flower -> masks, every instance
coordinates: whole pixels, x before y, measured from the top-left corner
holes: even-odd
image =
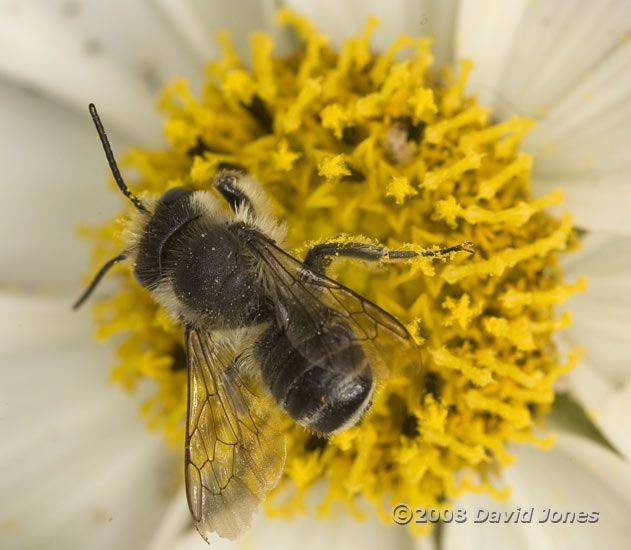
[[[588,404],[589,407],[603,409],[602,404],[608,404],[609,406],[600,411],[600,416],[596,416],[596,419],[601,421],[602,429],[609,437],[613,441],[622,449],[628,437],[628,433],[621,429],[619,422],[615,420],[616,415],[625,416],[616,411],[616,407],[620,407],[618,410],[625,411],[625,404],[624,397],[619,397],[616,401],[617,394],[615,387],[628,380],[628,371],[625,371],[624,366],[625,351],[623,347],[619,346],[620,351],[616,354],[608,350],[605,351],[602,343],[597,341],[604,336],[602,331],[598,326],[590,325],[584,320],[581,328],[580,322],[581,318],[587,320],[587,317],[580,317],[580,307],[579,311],[575,311],[574,320],[579,326],[579,332],[569,332],[574,335],[575,341],[573,344],[582,344],[587,348],[588,360],[579,367],[575,372],[580,374],[576,376],[571,372],[567,377],[568,389],[583,402]],[[605,303],[610,303],[617,304],[620,298],[624,296],[624,286],[611,286],[608,282],[613,279],[614,285],[621,284],[617,282],[621,280],[624,285],[624,279],[623,274],[628,273],[628,266],[625,262],[626,258],[621,258],[613,253],[622,248],[620,242],[624,243],[624,238],[620,237],[613,240],[602,237],[599,238],[598,234],[591,234],[585,239],[584,254],[590,255],[598,257],[598,268],[593,270],[593,274],[588,271],[589,264],[584,263],[578,267],[579,273],[586,272],[590,277],[591,292],[593,301],[593,296],[598,296],[598,291],[602,292],[601,296],[606,299]],[[609,147],[606,142],[597,145],[602,148],[595,147],[591,154],[595,155],[595,162],[601,161],[604,164],[598,169],[582,166],[580,174],[588,174],[592,177],[599,177],[599,174],[604,174],[604,178],[600,182],[601,191],[598,196],[606,200],[616,201],[612,197],[619,195],[608,192],[611,188],[607,182],[615,182],[618,177],[620,182],[624,182],[624,176],[614,176],[616,169],[619,174],[625,165],[621,156],[616,157],[621,148]],[[628,222],[623,215],[615,216],[619,211],[615,209],[607,216],[597,216],[593,213],[600,210],[595,208],[588,203],[585,207],[581,209],[580,201],[572,193],[572,185],[565,185],[564,190],[569,197],[571,206],[578,201],[578,206],[572,211],[576,210],[578,223],[583,227],[589,229],[595,228],[600,229],[615,230],[628,233]],[[138,87],[128,86],[130,79],[116,80],[116,84],[126,91],[133,92],[135,88],[135,93],[130,93],[124,103],[130,111],[130,113],[134,113],[134,117],[127,115],[122,110],[115,119],[121,127],[133,127],[140,120],[143,125],[145,119],[150,120],[148,114],[146,117],[142,114],[147,112],[145,107],[142,106],[142,102],[134,101],[138,96]],[[336,182],[336,178],[345,177],[347,171],[350,171],[349,164],[344,158],[337,158],[334,156],[331,158],[323,158],[320,169],[324,178],[330,177],[331,182],[328,187],[325,187],[320,196],[315,196],[315,208],[327,204],[321,201],[331,198],[331,191],[334,191],[334,187],[330,187]],[[462,324],[467,325],[474,317],[478,305],[471,300],[467,301],[463,296],[457,297],[452,297],[451,301],[445,300],[445,313],[448,311],[450,316],[444,320],[451,319],[452,330],[456,331],[460,328]],[[46,88],[56,94],[61,94],[68,99],[71,94],[76,94],[76,88],[68,85],[60,86],[57,81],[46,81],[43,71],[35,71],[36,74],[29,74],[28,69],[33,67],[26,63],[24,64],[26,68],[15,69],[15,65],[9,65],[5,60],[3,66],[7,70],[11,70],[13,75],[32,83],[37,79],[41,83],[48,83]],[[554,150],[555,143],[550,143],[546,136],[554,135],[550,131],[546,134],[544,130],[540,130],[543,136],[538,143],[536,140],[532,142],[536,147],[540,143],[540,148],[550,152],[549,156],[553,158],[556,156],[558,163],[556,167],[571,167],[576,171],[572,164],[571,151],[581,150],[580,147],[574,147],[570,139],[570,144],[567,149],[563,148],[567,141],[560,140],[556,146],[556,153]],[[479,212],[468,213],[462,206],[446,198],[444,202],[438,208],[435,213],[439,218],[438,223],[441,217],[445,222],[447,229],[456,222],[456,218],[464,217],[468,223],[472,223],[466,216],[472,216],[479,215]],[[392,196],[391,201],[394,206],[399,201],[404,208],[406,203],[415,200],[414,195],[410,190],[417,191],[418,195],[418,190],[407,181],[393,178],[390,186],[388,190]],[[344,131],[345,126],[348,122],[348,115],[341,109],[330,109],[322,114],[322,125],[333,133],[334,135]],[[293,163],[298,162],[301,157],[292,157],[292,153],[297,154],[291,148],[289,140],[284,145],[282,141],[277,145],[276,156],[272,157],[278,165],[277,168],[282,171],[288,171],[287,168],[291,169]],[[528,334],[524,332],[512,331],[498,317],[498,321],[487,323],[489,327],[485,327],[488,332],[496,337],[501,338],[508,336],[514,338],[521,338]],[[24,280],[21,275],[27,272],[30,265],[26,262],[33,261],[22,252],[19,256],[15,253],[15,262],[9,262],[9,264],[14,270],[13,272],[15,277],[19,276],[21,285],[28,284],[28,280]],[[492,54],[501,48],[493,47],[484,52],[484,48],[479,48],[478,55],[475,56],[479,67],[483,72],[485,67],[496,67],[495,73],[491,72],[493,74],[499,74],[502,63],[498,61],[493,64],[485,65],[484,61],[489,59],[493,60]],[[514,23],[518,20],[523,20],[526,29],[528,29],[527,23],[533,24],[532,22],[543,15],[536,8],[531,8],[535,13],[527,11],[520,13],[511,11],[506,18]],[[172,139],[178,138],[181,139],[180,145],[186,144],[186,139],[191,139],[187,134],[185,125],[175,123],[170,125],[170,135]],[[563,180],[563,178],[555,177],[555,163],[543,156],[543,166],[547,168],[547,176],[545,184],[552,188],[555,185],[553,180]],[[35,17],[39,12],[29,12],[34,17],[29,22],[38,24],[40,29],[49,31],[48,35],[52,37],[55,33],[49,32],[55,28],[50,20]],[[63,189],[68,189],[72,192],[65,196],[66,202],[70,201],[70,204],[79,204],[85,202],[77,200],[79,188],[65,188],[59,185],[52,194],[54,196]],[[233,89],[235,94],[247,91],[247,87],[244,83],[244,75],[237,74]],[[465,18],[470,17],[472,20],[477,9],[470,7],[473,5],[465,3],[460,13],[460,17]],[[111,69],[112,64],[102,63],[103,55],[101,61],[85,63],[86,69],[90,68],[91,71],[97,68],[106,69]],[[439,421],[441,412],[440,410],[436,410],[436,418],[432,417],[433,411],[436,407],[431,402],[427,406],[427,411],[429,414],[427,421],[432,422]],[[65,259],[69,257],[65,252],[67,238],[63,245],[59,245],[55,255],[58,260]],[[21,380],[18,377],[14,382],[13,388],[20,389],[24,392],[30,387],[27,381]],[[529,300],[537,299],[523,294],[519,294],[519,290],[516,290],[517,294],[509,294],[505,299]],[[285,129],[290,129],[295,122],[295,118],[289,111],[283,121],[283,125],[285,125]],[[317,227],[313,227],[314,236],[304,235],[299,235],[295,237],[296,241],[300,241],[306,238],[317,238],[321,234]],[[41,249],[38,240],[41,239],[41,234],[36,234],[32,236],[35,244],[30,250],[41,252]],[[80,192],[86,192],[87,189],[90,194],[86,197],[93,197],[97,191],[90,186],[82,182],[82,188]],[[615,92],[611,96],[607,96],[601,108],[610,105],[616,105],[615,101],[616,97]],[[476,21],[491,25],[492,15],[486,15],[483,13]],[[553,115],[548,114],[547,121],[552,117],[552,123],[548,122],[549,126],[559,134],[562,132],[558,129],[553,112]],[[41,50],[36,50],[30,59],[34,62],[45,59]],[[583,304],[592,304],[595,302],[589,300],[590,292],[581,297],[574,298],[577,300],[583,300]],[[26,493],[24,504],[20,507],[24,512],[27,508],[27,504],[32,501],[32,496],[29,500],[29,496],[36,493]],[[512,35],[510,24],[504,30],[504,35],[502,35],[507,42]],[[615,492],[611,492],[609,502],[618,502],[622,504],[625,502],[623,498],[615,499]],[[395,156],[401,154],[405,158],[406,152],[400,148],[391,148]],[[439,57],[445,54],[445,40],[439,45],[438,52]],[[392,24],[392,21],[397,21],[394,17],[395,13],[391,13],[389,18],[383,18],[387,25]],[[621,311],[620,316],[628,315],[628,308],[624,310],[624,305],[618,309],[614,309],[614,315],[617,311]],[[20,96],[19,100],[16,97],[15,102],[19,101],[26,104],[30,107],[33,100],[27,100]],[[356,271],[352,276],[354,277],[353,282],[360,284],[362,281],[358,278],[362,276]],[[29,201],[35,209],[44,203],[40,200]],[[204,166],[198,161],[198,172],[203,179]],[[605,458],[599,455],[599,461],[608,460],[611,464],[615,463],[615,459],[611,457]],[[589,92],[589,77],[584,84],[583,94]],[[85,220],[90,212],[83,211],[77,219]],[[31,449],[23,442],[20,448],[24,454]],[[600,363],[601,358],[608,358],[607,368],[603,368]],[[85,426],[81,426],[80,434],[87,430],[91,430],[89,421]],[[597,117],[593,125],[595,133],[600,127],[596,123],[603,119]],[[353,21],[362,19],[357,13],[351,18],[346,18],[347,21]],[[423,104],[424,100],[427,104],[427,98],[418,97],[416,105]],[[528,340],[522,341],[516,340],[516,345],[528,346]],[[102,208],[99,204],[95,204],[86,208],[93,208],[98,215],[98,209]],[[159,322],[163,322],[163,327],[170,328],[167,319],[158,319]],[[76,412],[70,417],[81,417],[81,409],[77,407]],[[186,15],[187,11],[173,8],[176,14]],[[438,360],[451,361],[449,356],[445,357],[438,354]],[[150,369],[156,367],[156,363],[151,361],[147,361],[147,365]],[[334,22],[329,18],[321,27],[328,30],[328,23]],[[617,128],[616,124],[617,118],[612,118],[610,123],[615,130]],[[85,181],[90,181],[93,177],[93,170],[91,174],[86,173]],[[573,83],[572,76],[575,72],[566,77],[566,83]],[[187,21],[185,17],[173,18],[174,21],[185,22]],[[157,173],[156,176],[156,181],[161,181],[165,175]],[[76,435],[76,442],[85,441],[82,435]],[[591,341],[596,340],[596,347],[590,347],[586,345]],[[56,267],[57,273],[53,269],[52,274],[58,273],[62,273],[62,267]],[[616,328],[622,326],[620,323],[612,325],[614,330],[624,330]],[[599,114],[599,108],[593,107],[592,114]],[[534,109],[529,112],[527,108],[523,110],[532,115],[537,114]],[[88,149],[85,144],[81,145],[77,141],[76,148],[86,147],[86,152]],[[7,305],[6,312],[13,314],[14,310]],[[15,524],[8,523],[9,532],[11,529],[11,525],[20,525],[17,519]],[[551,451],[555,453],[563,454],[563,446],[557,451]],[[41,406],[41,399],[34,399],[35,404]],[[14,418],[18,415],[17,410],[10,411]],[[449,529],[444,541],[449,544]],[[368,279],[364,279],[364,283],[367,287],[371,284]],[[157,403],[159,405],[164,405],[165,401],[162,395],[162,400]],[[570,103],[570,107],[565,106],[566,112],[572,112]],[[70,441],[74,440],[68,430],[67,435]],[[84,59],[75,53],[73,59]],[[622,476],[629,474],[623,469],[620,472]],[[594,219],[598,220],[593,225],[587,222]],[[587,245],[592,244],[588,241],[594,242],[594,238],[596,241],[593,248]],[[490,78],[486,78],[482,81],[488,85]],[[107,116],[104,109],[102,113],[104,119],[107,120]],[[199,33],[193,33],[189,36],[200,37]],[[543,123],[539,125],[541,129],[546,125],[545,118]],[[536,163],[534,169],[534,174],[537,175],[537,168],[538,164]],[[196,22],[189,17],[188,23],[193,24]],[[440,178],[441,174],[434,174],[435,180]],[[33,258],[40,258],[41,254],[33,254]],[[73,396],[82,395],[81,391],[74,394],[68,394]],[[302,8],[307,11],[310,5],[306,4]],[[576,176],[570,169],[565,173]],[[49,208],[54,205],[47,201],[46,206]],[[588,151],[586,143],[583,147],[583,152]],[[158,347],[153,350],[159,354],[161,349]],[[445,12],[443,19],[445,20],[450,19]],[[50,124],[54,128],[58,128],[60,124]],[[569,280],[578,281],[578,277],[572,278],[571,275]],[[133,318],[127,317],[127,322],[133,322]],[[612,19],[607,19],[607,21],[617,21],[611,14]],[[123,105],[122,101],[116,101],[116,105]],[[54,334],[47,329],[46,332],[49,336]],[[520,91],[519,86],[515,86],[514,91]],[[89,143],[90,149],[94,148],[94,143]],[[426,322],[431,318],[425,315],[424,319]],[[598,152],[605,154],[598,159]],[[28,239],[29,235],[27,233],[25,241],[28,245]],[[463,39],[461,36],[461,41],[467,39],[466,32]],[[62,421],[62,425],[65,429],[67,424]],[[536,177],[533,182],[534,187],[537,183]],[[579,533],[582,532],[578,529],[572,533]],[[565,132],[571,132],[571,126],[568,131],[567,126]],[[153,139],[154,134],[150,134],[149,139]],[[396,136],[393,136],[393,142],[396,143]],[[12,368],[15,369],[16,363],[12,363]],[[113,409],[116,410],[118,406],[113,404]],[[550,455],[544,454],[542,460]],[[38,122],[41,124],[41,118],[37,117]],[[603,170],[605,165],[610,171]],[[38,281],[31,275],[33,282]],[[357,289],[364,292],[360,285]],[[387,306],[397,305],[396,304],[383,304]],[[537,103],[533,103],[533,107],[538,107]],[[454,265],[463,265],[461,261]],[[443,269],[448,269],[452,265],[448,265]],[[103,74],[112,75],[111,71]],[[193,42],[199,46],[197,39]],[[137,160],[142,158],[142,156],[136,156]],[[54,515],[50,522],[52,525],[54,519]],[[567,490],[569,495],[569,488],[565,487],[564,490]],[[237,96],[236,99],[240,100],[244,99]],[[620,189],[623,190],[622,183],[620,183]],[[472,40],[472,35],[469,35],[469,40]],[[145,454],[139,454],[139,456],[145,457]],[[140,531],[134,531],[140,536]],[[146,180],[148,175],[143,173]],[[49,219],[42,216],[42,220]],[[95,517],[104,515],[100,515],[95,513]],[[385,275],[376,275],[383,278]],[[601,525],[606,524],[604,519]],[[16,36],[9,33],[12,38]],[[546,95],[541,91],[542,97]],[[606,270],[607,265],[612,266]],[[624,42],[622,47],[627,47]],[[110,56],[105,56],[106,61]],[[457,257],[453,262],[458,262]],[[26,471],[31,471],[27,466]],[[37,533],[34,528],[32,533]],[[593,141],[590,147],[594,147]],[[56,252],[53,248],[50,252]],[[51,262],[51,264],[57,264],[57,262]],[[346,276],[342,272],[340,276]],[[62,280],[58,274],[58,280]],[[599,281],[603,281],[599,287]],[[594,295],[594,283],[596,286]],[[512,483],[513,486],[520,484]],[[472,77],[477,73],[474,71]],[[44,457],[48,456],[42,452]],[[386,295],[383,299],[389,298]],[[496,12],[495,17],[499,17]],[[12,42],[15,47],[16,42]],[[604,66],[608,66],[605,61]],[[559,108],[563,114],[563,109]],[[202,123],[207,122],[202,119]],[[150,166],[145,166],[145,168],[150,168]],[[519,215],[519,211],[514,213]],[[173,406],[170,411],[174,411]],[[612,417],[615,421],[610,421]],[[173,517],[178,517],[176,513]],[[601,375],[605,372],[606,376]],[[585,452],[584,447],[581,451]],[[526,107],[532,107],[528,104]],[[47,144],[51,142],[48,139]],[[615,140],[610,143],[616,143]],[[529,534],[533,531],[527,531]],[[68,536],[73,537],[70,533]],[[33,48],[29,51],[33,52]],[[310,88],[306,88],[308,92]],[[51,115],[53,117],[59,115]],[[579,141],[578,145],[582,145]],[[42,188],[38,187],[38,191]],[[569,448],[573,448],[570,444]],[[54,495],[54,491],[50,494]],[[525,35],[528,36],[528,31]],[[161,47],[166,47],[162,44]],[[72,51],[72,48],[67,48]],[[53,224],[52,229],[55,229]],[[625,339],[621,338],[622,342]],[[606,103],[609,101],[613,103]],[[138,120],[131,120],[134,118]],[[34,534],[33,537],[38,536]],[[38,540],[34,538],[31,540]],[[622,131],[626,128],[622,128]]]

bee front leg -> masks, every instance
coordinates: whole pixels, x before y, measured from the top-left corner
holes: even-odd
[[[254,215],[254,208],[252,202],[248,196],[239,186],[239,181],[242,176],[238,172],[230,170],[222,170],[214,178],[213,184],[217,190],[228,203],[231,209],[236,212],[240,208],[244,207]]]

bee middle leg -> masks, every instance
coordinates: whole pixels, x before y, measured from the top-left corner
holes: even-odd
[[[393,260],[414,258],[418,256],[429,257],[438,257],[459,251],[473,252],[470,248],[473,244],[468,242],[453,246],[434,250],[427,250],[420,253],[412,250],[389,250],[382,246],[356,242],[333,242],[315,245],[308,251],[304,261],[305,265],[318,274],[325,275],[327,269],[334,257],[347,257],[370,261],[379,261],[383,259]]]

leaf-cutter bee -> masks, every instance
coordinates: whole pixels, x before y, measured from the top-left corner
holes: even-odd
[[[326,269],[335,255],[370,260],[409,258],[418,254],[411,250],[390,251],[380,246],[348,241],[319,244],[310,249],[301,263],[278,245],[284,240],[283,228],[273,219],[268,201],[255,181],[239,171],[219,171],[213,182],[214,191],[227,202],[225,207],[211,190],[169,189],[157,200],[139,199],[125,186],[95,106],[90,104],[90,111],[118,187],[134,203],[131,237],[125,251],[105,264],[73,307],[82,305],[108,270],[121,260],[131,261],[137,282],[182,325],[188,370],[188,406],[185,446],[185,476],[188,505],[197,528],[205,540],[211,531],[234,540],[248,527],[259,504],[278,482],[285,462],[285,438],[276,425],[279,408],[304,427],[324,436],[355,425],[370,405],[376,378],[389,369],[386,363],[397,352],[421,363],[413,340],[404,326],[378,306],[326,276]],[[466,249],[462,245],[426,254],[435,255]]]

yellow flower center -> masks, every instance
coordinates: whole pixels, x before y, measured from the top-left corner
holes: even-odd
[[[240,166],[260,180],[289,229],[289,240],[299,258],[312,243],[331,239],[342,233],[379,241],[393,248],[447,247],[470,240],[476,253],[454,255],[442,262],[425,259],[375,269],[355,260],[335,260],[332,276],[405,322],[422,350],[425,371],[414,378],[392,377],[377,392],[371,409],[358,425],[325,441],[287,420],[288,456],[281,486],[267,503],[268,513],[289,515],[305,510],[305,495],[317,482],[325,481],[326,494],[318,509],[325,515],[335,500],[344,501],[360,516],[357,496],[371,502],[387,524],[393,502],[442,508],[463,491],[485,491],[502,498],[507,490],[495,484],[492,474],[515,459],[506,448],[512,442],[528,442],[544,448],[552,444],[552,435],[538,434],[535,425],[553,402],[553,380],[574,366],[576,356],[559,365],[550,335],[570,324],[569,313],[556,318],[552,307],[586,286],[583,279],[563,285],[556,254],[573,242],[571,219],[565,214],[559,222],[541,211],[544,207],[562,202],[560,190],[537,200],[530,196],[529,179],[532,157],[515,150],[533,121],[519,116],[493,125],[490,112],[462,93],[472,62],[462,61],[458,77],[449,70],[431,72],[430,39],[401,36],[379,56],[369,48],[370,33],[378,21],[369,19],[361,35],[347,39],[337,53],[308,20],[281,9],[278,22],[291,25],[303,44],[299,52],[287,58],[272,57],[273,40],[264,33],[253,34],[251,68],[241,64],[225,36],[220,37],[224,55],[209,67],[200,99],[193,97],[183,80],[166,87],[160,103],[168,116],[164,130],[172,147],[165,151],[133,150],[125,158],[142,176],[133,188],[156,196],[176,185],[208,189],[217,170],[226,164]],[[132,278],[130,265],[117,268],[122,280],[115,296],[95,306],[100,337],[122,336],[112,379],[130,390],[146,379],[154,381],[155,393],[141,408],[151,427],[163,429],[172,443],[182,445],[186,407],[186,377],[180,329]],[[125,227],[125,216],[97,230],[95,266],[120,249]],[[426,527],[412,522],[409,528],[420,532]]]

